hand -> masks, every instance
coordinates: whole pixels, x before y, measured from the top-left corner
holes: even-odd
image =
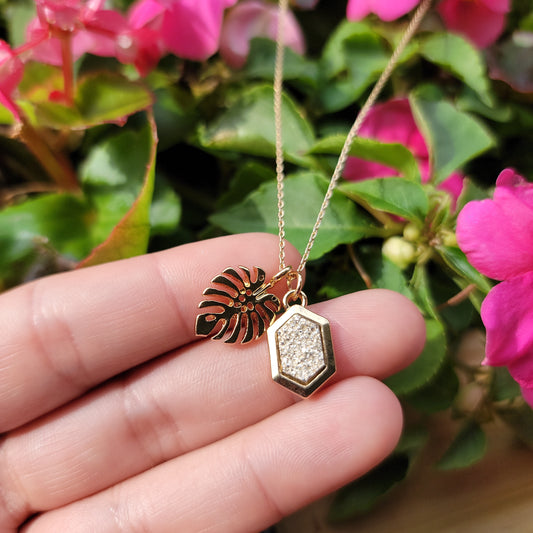
[[[410,363],[424,345],[424,325],[414,305],[398,294],[372,289],[310,307],[330,320],[338,370],[325,389],[303,402],[271,380],[266,338],[243,347],[194,338],[194,323],[203,290],[214,276],[228,266],[259,265],[271,275],[277,271],[277,240],[273,236],[260,234],[225,237],[114,263],[45,278],[10,291],[0,296],[0,431],[5,432],[0,447],[0,531],[32,533],[177,532],[256,532],[368,471],[394,448],[401,430],[402,416],[398,400],[379,380]],[[289,248],[287,263],[297,265],[296,252]]]

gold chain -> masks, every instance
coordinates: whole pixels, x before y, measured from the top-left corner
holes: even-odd
[[[337,183],[341,176],[348,158],[351,146],[360,129],[362,124],[394,69],[398,60],[429,8],[432,0],[423,0],[416,11],[401,39],[354,122],[347,136],[339,157],[308,242],[296,272],[300,274],[304,269],[326,211]],[[283,81],[284,44],[284,24],[288,10],[288,0],[279,0],[279,11],[274,76],[275,153],[276,157],[279,246],[280,271],[286,268],[285,259],[285,231],[284,180],[284,159],[282,137],[282,103]]]

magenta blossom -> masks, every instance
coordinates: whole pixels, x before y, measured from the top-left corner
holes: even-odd
[[[62,65],[65,57],[63,43],[68,39],[72,59],[75,60],[85,53],[90,53],[101,56],[112,57],[116,55],[116,37],[119,32],[124,31],[126,24],[126,19],[116,11],[102,9],[103,0],[69,0],[65,1],[55,0],[36,0],[37,17],[30,22],[26,30],[28,43],[28,48],[32,47],[32,58],[47,64]]]
[[[23,65],[19,58],[15,55],[9,45],[5,41],[0,41],[0,104],[10,111],[14,115],[16,119],[20,119],[19,111],[13,99],[13,94],[21,80],[23,75]]]
[[[203,60],[214,54],[218,49],[223,16],[225,9],[235,4],[237,0],[139,0],[132,7],[128,17],[130,30],[137,31],[143,28],[153,30],[159,34],[161,48],[182,58],[196,60]]]
[[[493,199],[469,202],[462,210],[457,221],[457,242],[475,268],[487,276],[502,281],[491,290],[482,304],[481,316],[487,332],[486,353],[484,364],[495,366],[507,366],[512,376],[522,387],[525,399],[533,406],[533,308],[531,304],[533,297],[533,185],[510,169],[505,169],[498,177]]]
[[[224,22],[221,35],[220,52],[226,63],[232,67],[239,68],[245,64],[249,52],[251,39],[255,37],[264,37],[275,40],[277,35],[279,12],[278,7],[274,4],[268,3],[262,0],[251,0],[240,3],[230,10]],[[289,11],[285,20],[284,33],[284,43],[298,53],[303,54],[305,49],[303,33],[293,13]]]
[[[447,28],[453,31],[463,35],[475,44],[478,48],[484,48],[495,42],[502,32],[505,26],[506,20],[506,14],[510,9],[510,0],[442,0],[437,8]]]
[[[385,21],[392,21],[406,14],[419,4],[420,0],[348,0],[347,9],[347,18],[353,21],[357,21],[362,19],[371,13],[375,14],[381,19]]]
[[[423,183],[429,181],[431,173],[429,153],[426,143],[414,119],[408,99],[395,99],[376,105],[371,109],[363,123],[359,133],[359,137],[375,139],[385,143],[398,143],[409,149],[417,161]],[[369,178],[399,176],[398,170],[379,163],[349,156],[343,175],[348,180],[357,181]],[[463,184],[463,177],[458,173],[454,173],[439,185],[439,189],[448,191],[455,203],[462,190]]]

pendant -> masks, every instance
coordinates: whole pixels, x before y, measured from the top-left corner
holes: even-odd
[[[273,322],[281,306],[279,299],[274,295],[266,292],[273,284],[274,277],[269,283],[265,283],[265,271],[255,266],[253,278],[248,268],[240,266],[241,273],[232,268],[227,268],[219,275],[212,279],[211,283],[216,285],[204,290],[203,295],[211,297],[199,303],[199,308],[212,308],[210,312],[199,314],[196,320],[195,331],[198,336],[212,336],[213,341],[223,339],[227,343],[235,343],[240,340],[241,345],[259,338]]]
[[[312,312],[300,305],[295,304],[289,306],[282,316],[275,321],[273,325],[268,328],[267,334],[270,354],[272,375],[273,380],[295,393],[303,397],[308,397],[319,388],[335,373],[336,369],[329,322],[323,317]]]
[[[254,276],[247,267],[239,266],[240,272],[233,268],[227,268],[210,282],[214,285],[204,290],[203,295],[210,298],[200,302],[199,308],[210,308],[208,312],[197,315],[195,328],[197,336],[211,336],[213,340],[223,340],[227,343],[247,343],[260,337],[267,332],[273,380],[293,392],[303,397],[308,397],[326,382],[336,371],[329,321],[306,308],[307,299],[302,290],[302,276],[286,266],[267,283],[264,270],[254,266]],[[297,286],[286,293],[282,302],[267,290],[284,278],[297,282]],[[282,309],[284,314],[277,318]]]

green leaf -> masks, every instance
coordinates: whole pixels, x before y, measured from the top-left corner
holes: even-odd
[[[487,278],[478,272],[469,262],[465,254],[457,247],[452,247],[440,245],[435,247],[439,254],[446,264],[449,267],[455,272],[477,286],[482,291],[486,294],[489,292],[492,287]]]
[[[396,485],[405,478],[408,472],[410,460],[406,453],[395,453],[375,468],[362,477],[339,490],[335,496],[328,514],[328,521],[334,523],[342,522],[364,514],[374,507],[379,500],[384,496]]]
[[[408,298],[413,300],[413,296],[402,270],[396,265],[386,258],[380,253],[370,256],[363,256],[362,258],[366,270],[372,280],[373,288],[379,288],[388,289],[402,294]]]
[[[157,143],[157,132],[155,123],[151,119],[149,124],[138,133],[138,142],[135,146],[141,154],[146,146],[149,150],[148,157],[140,168],[144,176],[144,180],[140,191],[136,199],[112,230],[105,240],[99,245],[80,263],[81,267],[94,265],[142,254],[146,252],[150,233],[150,207],[154,186]],[[92,193],[95,200],[100,202],[100,213],[104,208],[104,214],[111,213],[109,200],[114,199],[113,194],[104,194],[99,197],[98,193]],[[93,162],[100,157],[97,153],[94,160],[87,162],[86,170],[98,165]],[[122,153],[120,157],[122,165],[126,164]],[[120,138],[114,141],[120,145],[124,140]],[[129,153],[132,154],[138,151],[130,147]],[[104,224],[107,220],[103,216]]]
[[[192,97],[186,92],[175,87],[164,87],[155,90],[155,101],[153,109],[155,119],[157,126],[159,139],[158,148],[159,151],[167,149],[184,140],[189,134],[193,132],[196,126],[198,118],[198,113],[195,107]]]
[[[457,201],[456,212],[460,212],[462,209],[468,202],[473,201],[481,200],[489,198],[488,190],[479,186],[469,178],[465,178],[463,181],[463,187],[460,195]]]
[[[494,367],[492,370],[492,377],[490,393],[491,393],[491,399],[495,402],[499,402],[513,399],[519,397],[521,393],[520,387],[517,382],[513,379],[506,367]]]
[[[411,94],[410,99],[412,109],[417,123],[429,144],[433,164],[434,182],[439,183],[448,178],[450,174],[466,163],[495,145],[495,139],[479,121],[466,113],[458,111],[450,102],[443,100],[440,91],[425,87]]]
[[[490,106],[494,104],[486,71],[486,63],[481,53],[469,42],[458,35],[447,33],[434,33],[420,42],[420,53],[428,60],[438,65],[456,76],[475,91],[485,105]]]
[[[56,102],[44,101],[34,101],[35,115],[39,125],[60,129],[67,127],[74,129],[84,129],[106,123],[114,123],[122,125],[126,122],[128,116],[148,108],[153,102],[152,94],[143,84],[129,80],[117,74],[109,72],[90,73],[79,81],[76,92],[74,106],[67,106]]]
[[[402,145],[394,143],[382,143],[374,139],[356,138],[353,142],[350,149],[349,155],[380,163],[398,170],[404,178],[413,181],[420,182],[420,174],[416,160],[411,152]],[[345,141],[346,137],[342,135],[333,135],[322,139],[314,144],[310,151],[311,154],[330,154],[338,156],[340,154]]]
[[[410,287],[413,293],[414,297],[413,301],[415,302],[424,314],[438,321],[440,320],[437,314],[434,299],[430,288],[430,284],[426,263],[417,263],[415,266],[412,277],[410,281]]]
[[[275,170],[271,167],[266,166],[255,161],[247,161],[240,167],[231,181],[228,187],[217,201],[217,208],[221,209],[232,205],[241,202],[245,197],[256,189],[262,184],[276,179]]]
[[[478,461],[484,456],[487,446],[485,433],[479,425],[473,421],[469,421],[463,426],[446,452],[438,462],[436,467],[442,470],[448,470],[464,468],[470,466]]]
[[[26,42],[26,27],[31,20],[36,14],[35,3],[29,0],[17,0],[17,2],[11,2],[4,7],[5,13],[3,20],[7,25],[9,36],[9,42],[14,47],[18,47]]]
[[[48,194],[28,200],[23,203],[6,208],[0,211],[0,248],[2,252],[0,256],[0,276],[4,279],[11,275],[15,264],[24,263],[35,251],[40,242],[45,243],[74,260],[79,259],[88,253],[92,246],[92,241],[89,228],[92,214],[92,210],[82,197],[70,194]]]
[[[355,270],[346,270],[334,269],[327,277],[318,291],[318,295],[327,299],[331,299],[362,290],[366,289],[364,282]]]
[[[445,362],[437,374],[424,386],[412,393],[403,397],[411,406],[416,408],[419,412],[430,414],[445,410],[451,407],[459,390],[459,380],[451,364]]]
[[[166,180],[160,176],[157,175],[150,212],[150,216],[151,236],[158,235],[167,235],[177,230],[181,216],[181,200]]]
[[[389,54],[381,38],[370,27],[363,23],[344,21],[332,35],[326,45],[319,66],[319,70],[323,77],[319,93],[319,101],[326,112],[333,112],[345,108],[362,95],[365,89],[375,81],[388,62]]]
[[[340,186],[339,190],[362,205],[381,211],[400,216],[412,221],[423,220],[428,211],[429,204],[427,196],[421,185],[403,178],[391,177],[371,179],[355,182],[345,182]]]
[[[318,173],[304,172],[285,178],[285,226],[287,238],[302,254],[308,241],[326,191],[328,186],[328,181]],[[325,215],[309,259],[316,259],[340,244],[354,242],[366,236],[373,235],[377,228],[371,224],[369,217],[359,210],[355,204],[338,191],[334,191],[329,207]],[[277,190],[275,182],[269,182],[262,185],[241,203],[212,215],[209,220],[230,233],[259,232],[278,233],[277,208]]]
[[[243,92],[237,100],[220,116],[205,128],[200,130],[199,135],[200,142],[204,148],[225,151],[230,151],[268,157],[274,157],[275,151],[275,134],[273,108],[273,92],[272,87],[263,85],[254,87]],[[284,93],[282,100],[283,134],[283,146],[286,159],[297,164],[308,164],[305,155],[313,144],[314,135],[309,122],[305,119],[292,100]]]
[[[385,382],[397,395],[404,395],[413,392],[427,384],[436,374],[441,367],[444,361],[446,353],[446,336],[441,324],[437,320],[428,319],[426,322],[426,343],[422,352],[416,361],[406,368],[398,373],[388,378]]]
[[[246,64],[242,72],[247,78],[255,78],[267,80],[273,80],[276,48],[276,43],[270,39],[260,38],[253,38],[250,44],[250,50]],[[316,64],[303,56],[295,52],[290,48],[286,46],[284,54],[284,60],[283,77],[285,81],[292,81],[308,90],[316,88],[318,75],[318,68]]]

